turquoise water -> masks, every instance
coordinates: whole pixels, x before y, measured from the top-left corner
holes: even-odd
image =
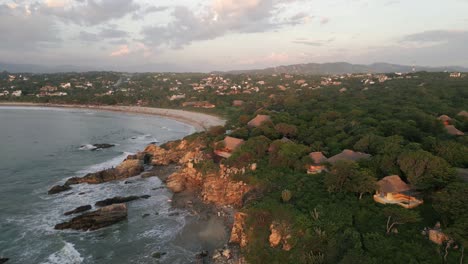
[[[187,222],[188,212],[179,211],[175,214],[168,201],[173,194],[163,188],[158,188],[162,184],[157,177],[143,179],[138,176],[130,179],[131,185],[120,181],[94,185],[85,184],[74,186],[71,191],[55,195],[47,195],[47,191],[51,186],[64,182],[68,178],[114,166],[120,162],[128,155],[144,148],[148,143],[156,141],[161,142],[177,139],[194,132],[192,127],[172,120],[151,116],[81,110],[40,108],[0,107],[0,257],[10,257],[9,263],[157,263],[150,255],[155,251],[168,252],[160,263],[190,263],[201,245],[181,243],[179,235]],[[76,207],[89,204],[93,205],[96,201],[120,195],[126,196],[150,194],[150,199],[134,201],[128,204],[129,210],[128,220],[104,229],[92,232],[58,231],[53,229],[54,225],[68,219],[63,213]],[[95,151],[90,150],[85,146],[98,143],[106,143],[117,144],[113,148]],[[143,218],[144,213],[150,215]]]

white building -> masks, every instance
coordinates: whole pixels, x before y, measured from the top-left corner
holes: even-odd
[[[22,91],[21,90],[17,90],[13,92],[12,91],[12,96],[19,97],[22,95]]]

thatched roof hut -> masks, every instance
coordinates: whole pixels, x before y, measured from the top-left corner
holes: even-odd
[[[327,161],[333,164],[341,160],[352,161],[356,161],[364,159],[367,159],[371,157],[371,155],[369,154],[364,153],[360,152],[356,152],[348,149],[345,149],[340,153],[334,156],[329,158]]]
[[[468,118],[468,112],[463,110],[464,111],[462,111],[457,114],[458,116],[462,116],[466,118]]]
[[[236,149],[244,143],[244,141],[243,139],[233,138],[235,137],[226,136],[224,140],[225,148],[232,151]]]
[[[380,192],[389,193],[401,193],[407,191],[408,191],[412,188],[402,180],[401,179],[398,175],[393,175],[391,176],[387,176],[377,182],[378,187]]]
[[[313,152],[309,154],[309,157],[313,160],[314,164],[321,164],[327,161],[327,159],[322,152]]]
[[[439,120],[443,122],[448,122],[452,120],[453,119],[446,115],[442,115],[438,117]]]
[[[264,123],[265,122],[271,122],[271,120],[270,116],[266,115],[257,115],[255,118],[248,122],[248,126],[251,127],[258,127]]]
[[[446,125],[445,127],[448,134],[456,136],[462,136],[465,134],[462,131],[458,130],[455,126],[451,125]]]

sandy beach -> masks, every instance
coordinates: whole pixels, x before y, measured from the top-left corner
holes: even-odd
[[[207,130],[209,127],[223,125],[225,124],[225,120],[217,116],[201,113],[182,110],[146,107],[132,106],[126,106],[84,105],[58,104],[25,103],[15,102],[0,102],[0,106],[10,106],[33,107],[55,107],[62,108],[85,109],[119,112],[142,114],[155,115],[170,118],[193,126],[196,130],[198,132]]]

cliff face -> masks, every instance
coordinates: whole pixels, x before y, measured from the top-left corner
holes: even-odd
[[[151,155],[151,164],[156,165],[167,165],[173,163],[179,164],[180,169],[168,177],[166,183],[168,188],[176,193],[181,192],[186,190],[199,192],[203,200],[208,203],[212,203],[220,206],[229,205],[241,208],[244,195],[251,189],[248,185],[241,181],[237,181],[233,179],[234,174],[245,173],[246,169],[242,169],[228,168],[222,165],[214,165],[219,166],[209,172],[202,172],[195,167],[202,162],[212,160],[211,154],[202,152],[206,147],[206,143],[201,140],[195,140],[189,143],[186,139],[180,141],[170,142],[165,145],[166,149],[155,145],[150,145],[145,149],[145,153]]]

